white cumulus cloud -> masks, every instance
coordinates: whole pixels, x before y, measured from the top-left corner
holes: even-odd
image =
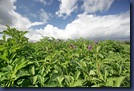
[[[40,10],[40,14],[39,15],[40,19],[42,22],[47,23],[47,21],[48,21],[50,16],[52,15],[46,12],[41,8]]]
[[[81,37],[87,39],[129,39],[130,37],[130,11],[127,12],[115,15],[112,15],[98,16],[90,14],[88,15],[84,13],[85,14],[79,14],[75,20],[68,24],[67,24],[66,28],[62,30],[58,28],[48,24],[44,29],[37,30],[36,29],[34,33],[32,30],[32,34],[30,32],[26,35],[33,41],[37,41],[43,37],[41,36],[48,37],[52,37],[60,39],[76,39]],[[32,35],[35,35],[33,36],[29,36]]]
[[[15,11],[17,7],[13,4],[17,1],[15,0],[0,0],[0,31],[3,31],[3,28],[6,28],[3,26],[8,25],[12,27],[14,27],[20,29],[24,29],[24,30],[29,28],[33,26],[45,24],[42,22],[32,22],[27,18],[23,16],[17,12]]]
[[[85,13],[94,13],[98,11],[102,12],[103,11],[107,11],[110,7],[114,1],[115,0],[83,0],[84,3],[83,4],[81,8],[83,9]]]
[[[78,8],[77,4],[77,0],[59,0],[61,3],[59,9],[56,13],[56,16],[57,14],[59,18],[60,17],[66,18],[67,16],[71,16],[69,15]]]
[[[116,15],[110,15],[100,16],[90,15],[82,14],[78,15],[78,18],[71,23],[66,26],[66,31],[72,32],[71,31],[74,33],[71,33],[71,38],[77,38],[81,37],[89,39],[109,39],[116,38],[114,39],[123,38],[129,38],[130,34],[130,12],[125,13]]]

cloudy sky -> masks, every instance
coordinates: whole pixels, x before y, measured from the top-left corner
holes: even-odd
[[[10,25],[8,26],[14,27],[20,30],[29,31],[29,33],[25,35],[32,41],[37,41],[46,36],[48,37],[52,37],[60,39],[76,39],[82,37],[80,38],[91,39],[129,39],[130,37],[130,0],[0,0],[0,31],[2,31],[5,29],[5,25]]]

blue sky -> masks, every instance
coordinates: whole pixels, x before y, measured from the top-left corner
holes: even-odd
[[[83,2],[80,0],[78,0],[78,4],[79,6],[77,11],[73,12],[72,13],[72,14],[65,19],[55,16],[55,12],[58,11],[60,3],[58,0],[43,0],[47,3],[50,3],[47,5],[48,4],[44,5],[44,4],[40,2],[36,2],[39,0],[18,0],[15,4],[18,8],[15,10],[22,15],[27,16],[31,21],[36,22],[34,21],[38,21],[40,20],[38,14],[40,10],[41,9],[42,9],[46,12],[52,14],[52,16],[50,16],[50,20],[49,18],[48,23],[62,29],[64,29],[66,25],[77,17],[77,14],[83,13],[84,11],[80,9],[80,5],[81,6]],[[97,12],[91,14],[102,15],[100,16],[114,14],[119,14],[119,13],[128,11],[130,8],[130,1],[128,0],[115,0],[111,6],[111,8],[107,11],[101,12],[97,11]],[[37,16],[36,18],[31,16],[31,14],[36,14]],[[43,29],[44,24],[43,26],[39,26],[37,27],[37,26],[34,28],[40,28],[42,27]],[[31,3],[33,4],[30,4]]]
[[[62,39],[66,39],[70,38],[71,39],[75,39],[81,37],[88,39],[113,39],[111,38],[118,39],[129,39],[130,37],[130,0],[0,0],[0,13],[1,11],[0,18],[0,31],[6,27],[3,26],[7,24],[13,27],[17,28],[21,30],[26,30],[30,32],[26,35],[30,40],[35,41],[37,41],[41,39],[43,35],[44,36],[58,38]]]

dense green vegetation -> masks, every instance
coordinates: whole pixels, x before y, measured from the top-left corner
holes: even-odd
[[[28,42],[28,37],[27,39],[24,35],[28,32],[24,31],[19,31],[14,28],[7,27],[7,28],[8,29],[3,31],[3,40],[1,40],[0,47],[0,86],[3,87],[130,87],[130,43],[128,42],[123,42],[108,40],[96,42],[88,40],[82,39],[82,38],[74,40],[70,40],[66,41],[46,38],[42,39],[38,42],[34,43],[30,42]],[[11,38],[6,38],[7,34]]]

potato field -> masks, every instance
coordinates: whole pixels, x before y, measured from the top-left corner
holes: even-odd
[[[3,36],[3,38],[0,42],[0,86],[3,87],[130,87],[130,42],[126,41],[108,40],[100,41],[96,41],[79,38],[80,39],[71,40],[69,39],[65,41],[64,40],[44,37],[44,38],[37,42],[29,42],[25,35],[28,31],[19,31],[15,28],[11,28],[7,26],[7,29],[2,32]]]

